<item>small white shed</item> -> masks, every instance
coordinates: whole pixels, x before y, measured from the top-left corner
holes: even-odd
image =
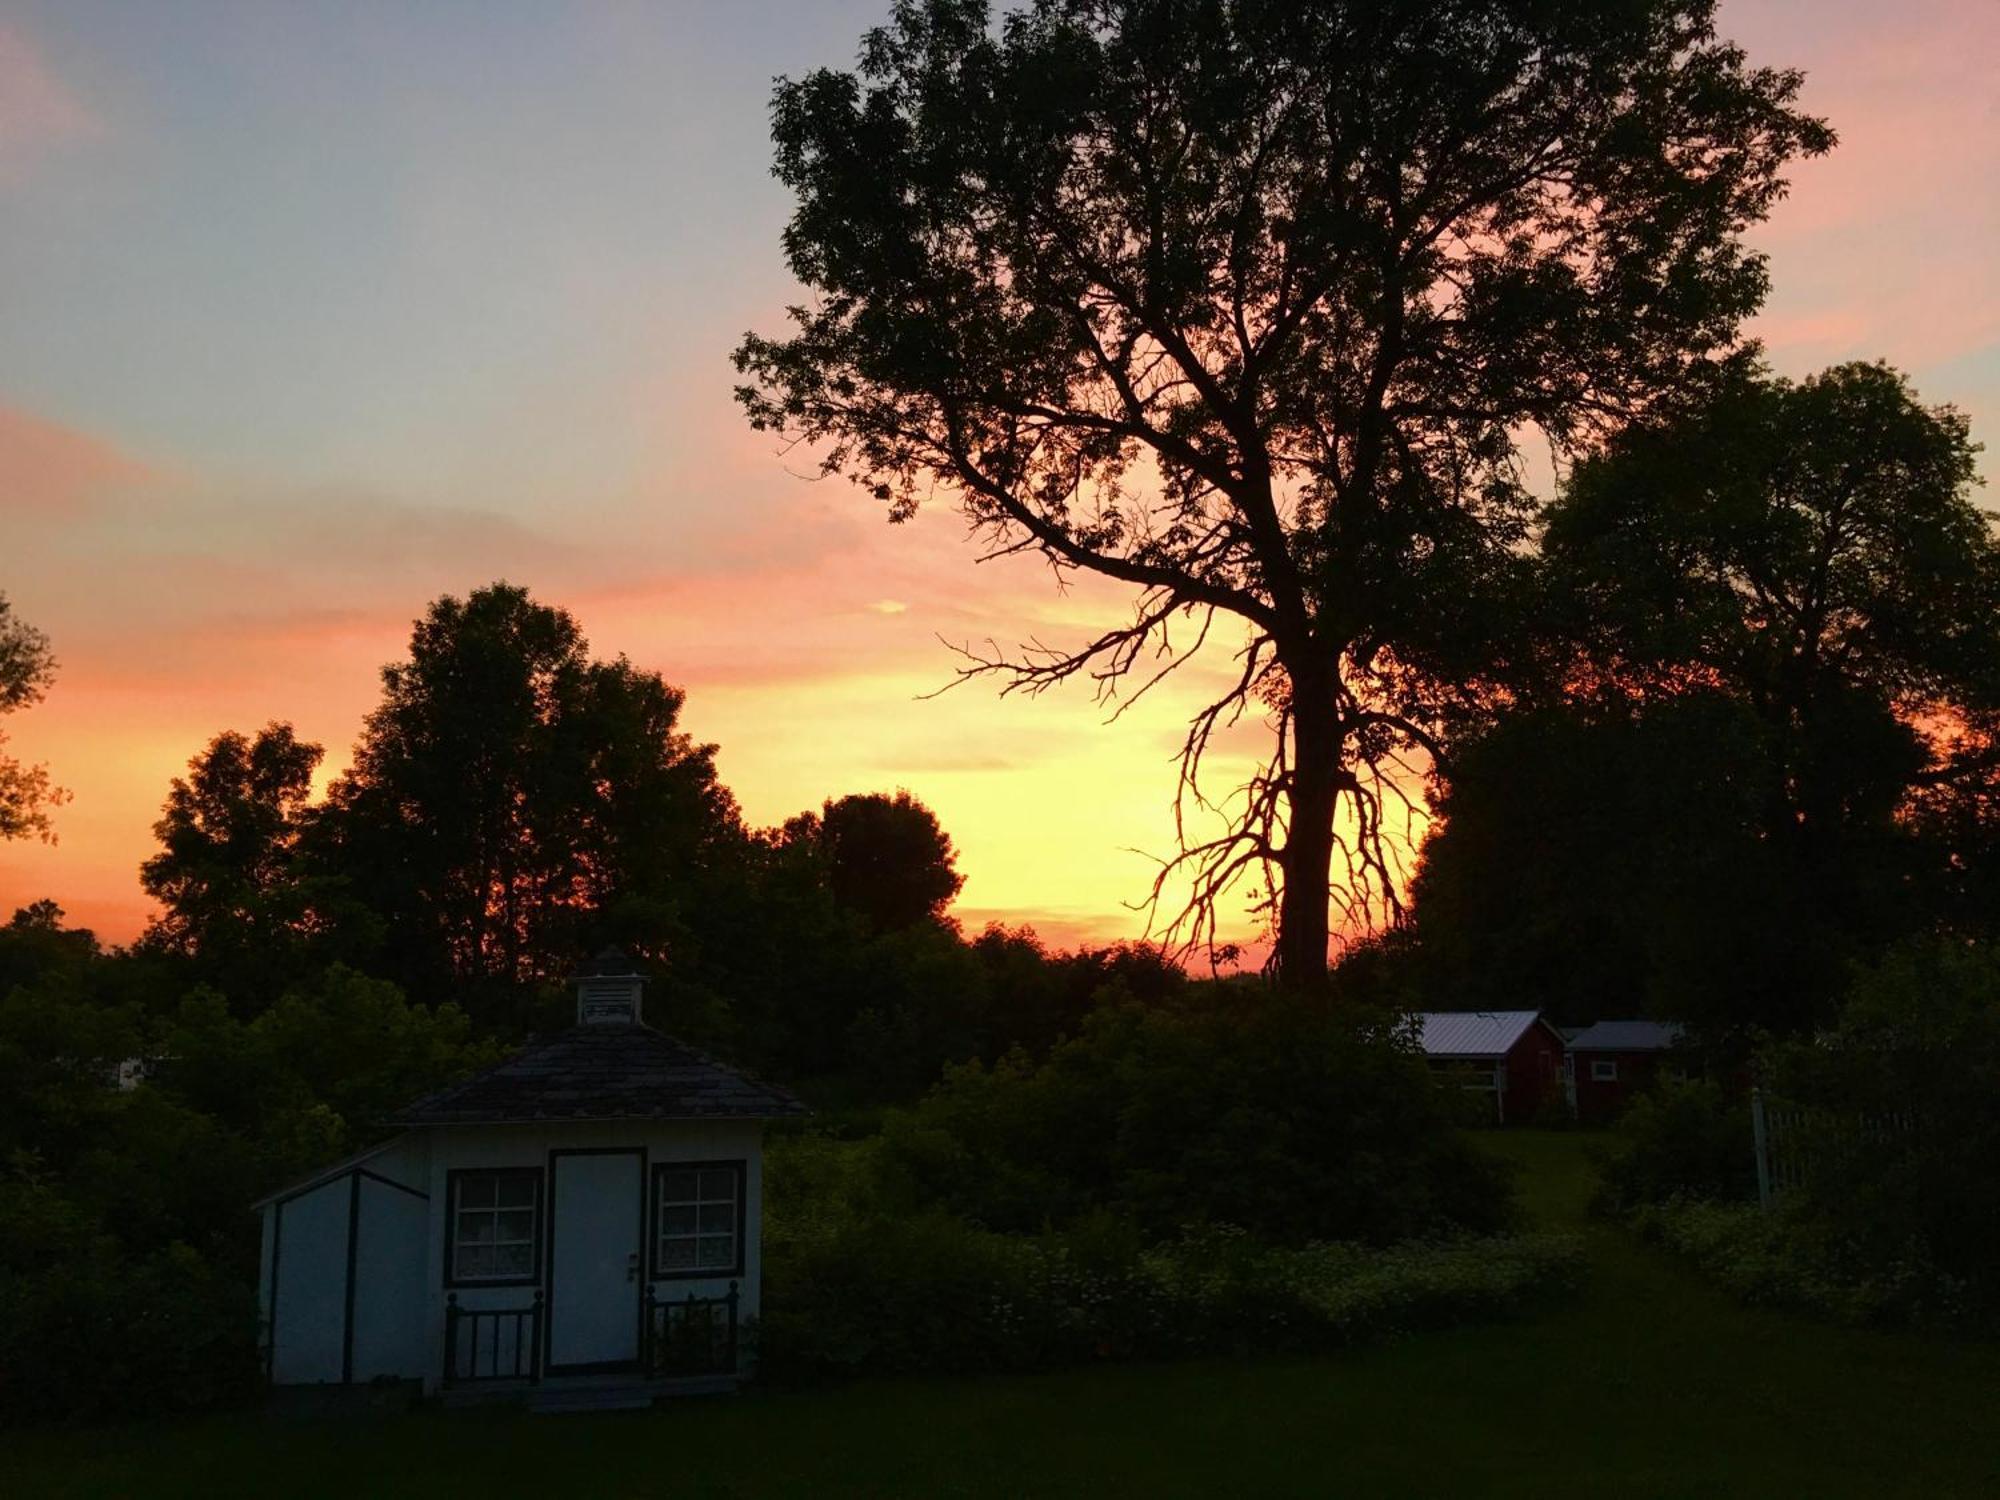
[[[763,1129],[767,1121],[806,1112],[794,1095],[730,1068],[642,1023],[642,976],[613,949],[578,980],[575,1026],[399,1113],[400,1135],[264,1199],[260,1296],[268,1372],[274,1385],[361,1384],[391,1376],[438,1387],[552,1388],[572,1376],[615,1382],[642,1394],[680,1382],[733,1381],[741,1366],[740,1326],[759,1311]]]

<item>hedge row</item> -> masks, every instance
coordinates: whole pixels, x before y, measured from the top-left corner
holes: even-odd
[[[766,1318],[758,1334],[762,1373],[785,1382],[856,1373],[1018,1371],[1109,1359],[1316,1351],[1504,1314],[1543,1293],[1580,1282],[1583,1262],[1577,1243],[1557,1236],[1476,1237],[1379,1249],[1340,1243],[1276,1249],[1230,1229],[1212,1229],[1132,1252],[1116,1232],[1032,1238],[991,1233],[939,1211],[909,1217],[856,1219],[827,1234],[783,1244],[767,1263]]]

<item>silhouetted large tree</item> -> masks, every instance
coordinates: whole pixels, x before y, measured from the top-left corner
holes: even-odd
[[[1713,32],[1713,0],[1041,0],[994,23],[985,0],[905,0],[864,44],[859,68],[780,83],[774,103],[777,172],[799,201],[784,243],[793,272],[815,293],[786,338],[748,336],[736,355],[752,423],[820,445],[825,470],[848,473],[903,518],[935,491],[955,499],[994,552],[1029,552],[1132,585],[1135,616],[1075,650],[974,662],[1030,689],[1085,671],[1112,693],[1129,674],[1169,670],[1216,627],[1239,651],[1233,687],[1193,720],[1184,748],[1180,795],[1196,794],[1203,751],[1216,727],[1261,706],[1270,713],[1275,745],[1228,836],[1182,849],[1196,876],[1195,933],[1213,935],[1213,899],[1241,874],[1262,874],[1277,927],[1276,966],[1299,983],[1324,974],[1336,853],[1344,852],[1337,893],[1356,914],[1397,899],[1388,836],[1401,756],[1436,754],[1453,695],[1484,666],[1489,635],[1475,601],[1505,575],[1526,514],[1514,456],[1525,431],[1578,449],[1727,357],[1766,287],[1765,266],[1740,240],[1780,193],[1786,159],[1827,148],[1831,133],[1793,108],[1799,75],[1752,68]]]
[[[353,891],[385,921],[389,971],[413,986],[492,983],[510,988],[564,974],[593,945],[614,937],[645,954],[672,940],[691,883],[706,864],[741,838],[735,802],[714,775],[714,747],[696,743],[678,726],[684,694],[625,660],[595,661],[571,615],[535,602],[524,589],[498,583],[462,598],[442,597],[414,627],[409,660],[383,669],[384,699],[367,720],[351,769],[334,784],[311,841],[316,863],[347,878]]]
[[[1794,1030],[1827,1017],[1850,961],[1926,925],[1992,932],[1997,914],[1979,906],[2000,881],[2000,540],[1972,500],[1974,444],[1960,412],[1924,406],[1897,373],[1881,365],[1848,364],[1794,384],[1747,371],[1670,420],[1635,426],[1578,468],[1549,512],[1543,550],[1550,608],[1540,631],[1552,672],[1537,712],[1511,715],[1453,759],[1415,884],[1417,970],[1434,1001],[1533,1004],[1585,1021],[1609,1006],[1650,1006],[1719,1034],[1750,1025]]]
[[[1755,377],[1727,384],[1697,411],[1633,430],[1579,470],[1551,514],[1544,545],[1552,578],[1586,650],[1571,688],[1643,701],[1720,690],[1742,701],[1764,725],[1763,830],[1837,885],[1850,833],[1883,825],[1923,792],[1933,807],[1950,803],[1957,821],[2000,814],[1995,782],[2000,745],[2000,539],[1972,501],[1975,447],[1961,412],[1924,406],[1899,374],[1883,365],[1847,364],[1798,383]]]

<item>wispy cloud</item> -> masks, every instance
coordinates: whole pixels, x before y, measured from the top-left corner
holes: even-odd
[[[0,404],[0,514],[36,513],[70,518],[85,510],[108,491],[160,477],[158,471],[130,456],[111,442],[41,418],[18,408]],[[4,117],[6,79],[0,75],[0,117]]]
[[[42,158],[62,146],[104,134],[103,122],[58,76],[23,29],[0,20],[0,186],[25,177]]]

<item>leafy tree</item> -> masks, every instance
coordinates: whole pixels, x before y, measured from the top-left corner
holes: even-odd
[[[199,961],[202,975],[216,983],[243,1008],[268,1005],[281,978],[297,965],[297,952],[313,924],[312,889],[300,866],[300,844],[309,818],[313,776],[324,754],[321,746],[298,739],[290,724],[272,723],[251,739],[235,731],[219,734],[189,764],[187,777],[175,777],[154,833],[162,849],[141,866],[141,885],[164,907],[142,939],[151,948]]]
[[[1919,778],[1901,810],[1901,820],[1920,849],[1936,852],[1936,858],[1921,862],[1918,897],[1923,909],[1941,929],[1967,937],[1993,938],[2000,930],[2000,768],[1969,765],[1961,754],[1956,773]]]
[[[1871,845],[1852,837],[1846,874],[1866,919],[1851,925],[1832,920],[1789,844],[1766,837],[1761,818],[1769,752],[1764,727],[1745,704],[1706,692],[1636,710],[1622,704],[1588,714],[1572,707],[1511,715],[1456,756],[1434,799],[1438,817],[1413,878],[1411,921],[1384,955],[1393,991],[1410,1008],[1541,1009],[1568,1025],[1644,1013],[1692,1022],[1717,1041],[1748,1026],[1792,1029],[1821,1012],[1865,941],[1893,935],[1912,919],[1899,885],[1908,868],[1907,842],[1885,827]]]
[[[1266,709],[1274,747],[1226,835],[1181,850],[1196,890],[1183,930],[1213,938],[1214,900],[1246,872],[1263,877],[1279,972],[1302,984],[1324,976],[1334,881],[1351,917],[1397,901],[1392,838],[1403,758],[1437,753],[1457,699],[1511,644],[1488,613],[1508,600],[1528,506],[1516,476],[1516,445],[1532,430],[1570,451],[1689,387],[1736,350],[1739,324],[1765,294],[1765,264],[1740,241],[1781,192],[1786,160],[1828,148],[1831,132],[1794,108],[1800,75],[1756,68],[1714,32],[1714,0],[1316,0],[1038,0],[994,23],[985,0],[900,0],[851,73],[824,70],[777,86],[775,171],[798,198],[784,244],[794,274],[815,293],[786,337],[747,336],[736,355],[751,423],[820,445],[825,471],[848,473],[903,519],[934,491],[955,499],[994,553],[1028,552],[1132,586],[1134,617],[1075,649],[971,661],[1030,691],[1085,672],[1109,695],[1172,669],[1213,632],[1237,653],[1233,686],[1191,722],[1179,791],[1198,797],[1201,756],[1217,726]]]
[[[118,1096],[107,1087],[119,1061],[137,1053],[143,1044],[140,1018],[133,1010],[94,1004],[81,972],[66,966],[0,994],[0,1176],[64,1169],[95,1140],[107,1112],[115,1108]]]
[[[47,636],[16,616],[6,596],[0,593],[0,716],[34,705],[44,697],[54,678],[55,663]],[[0,841],[33,835],[52,842],[54,836],[48,810],[65,799],[67,794],[52,782],[45,767],[27,765],[0,752]],[[5,732],[0,732],[0,749],[6,745]]]
[[[1583,643],[1567,684],[1572,697],[1666,704],[1692,695],[1725,694],[1757,722],[1755,833],[1792,875],[1768,920],[1792,925],[1823,956],[1869,949],[1925,924],[1992,932],[1994,909],[1981,899],[2000,879],[2000,541],[1973,499],[1975,446],[1961,412],[1923,404],[1901,375],[1884,365],[1853,363],[1795,383],[1749,373],[1668,422],[1633,429],[1579,469],[1550,514],[1544,549],[1568,637]],[[1833,1001],[1838,978],[1824,962],[1799,965],[1794,1005],[1752,1020],[1796,1024]]]
[[[785,824],[784,838],[811,847],[822,861],[834,900],[861,917],[873,933],[879,934],[939,920],[965,881],[955,868],[955,849],[933,812],[905,790],[894,794],[853,794],[824,803],[821,814],[804,813]]]
[[[350,770],[334,784],[308,843],[315,868],[344,878],[383,921],[387,970],[420,992],[506,991],[568,974],[578,955],[614,938],[641,954],[658,953],[677,935],[690,884],[741,841],[737,808],[714,774],[714,747],[696,743],[678,725],[684,694],[624,660],[594,661],[574,618],[505,583],[437,601],[414,628],[409,660],[383,669],[384,700],[369,716]]]
[[[1747,705],[1764,725],[1770,753],[1762,800],[1765,832],[1829,859],[1843,829],[1889,818],[1914,786],[1970,785],[2000,762],[1992,732],[2000,717],[2000,541],[1971,498],[1976,450],[1961,412],[1923,406],[1902,376],[1882,364],[1843,364],[1799,383],[1754,376],[1724,385],[1696,410],[1631,430],[1579,469],[1550,514],[1544,548],[1586,650],[1577,680],[1586,690],[1649,699],[1720,689]]]
[[[1549,512],[1544,544],[1546,668],[1534,711],[1514,713],[1461,751],[1439,779],[1435,826],[1414,884],[1415,920],[1402,977],[1433,1003],[1535,1004],[1582,1022],[1610,1007],[1651,1009],[1697,1023],[1712,1041],[1758,1027],[1791,1032],[1828,1018],[1849,964],[1941,918],[1968,932],[1992,924],[1977,899],[2000,875],[1993,727],[2000,693],[2000,543],[1971,501],[1973,444],[1960,413],[1924,407],[1893,370],[1853,363],[1794,384],[1747,370],[1667,420],[1634,426],[1578,468]]]
[[[167,1060],[157,1075],[158,1090],[261,1146],[269,1173],[302,1171],[380,1136],[383,1119],[397,1107],[502,1056],[505,1049],[490,1038],[475,1038],[467,1013],[451,1003],[429,1006],[411,1002],[397,986],[335,965],[287,990],[270,1008],[247,1022],[237,1019],[213,992],[200,989],[188,995],[161,1036]]]
[[[102,955],[95,935],[88,930],[63,927],[64,911],[57,902],[45,898],[16,909],[5,926],[0,928],[0,997],[16,988],[41,982],[46,977],[62,974],[66,982],[77,983]]]

